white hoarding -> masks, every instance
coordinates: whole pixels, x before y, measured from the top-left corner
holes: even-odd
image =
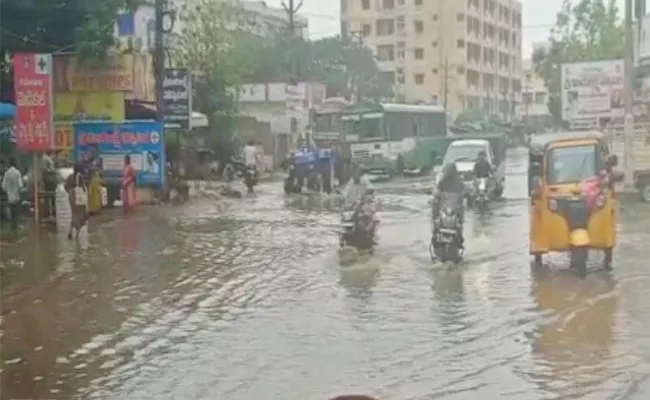
[[[299,118],[304,112],[304,103],[306,100],[306,90],[304,85],[287,85],[285,91],[286,89],[286,108],[287,116],[292,117]]]
[[[563,64],[561,78],[562,110],[563,119],[568,121],[595,118],[622,118],[624,114],[624,60],[610,60],[604,61]]]

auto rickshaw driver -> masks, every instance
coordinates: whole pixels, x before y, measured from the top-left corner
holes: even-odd
[[[611,182],[613,176],[609,171],[618,164],[615,156],[609,156],[605,139],[599,132],[581,132],[538,136],[532,139],[530,150],[529,189],[531,205],[530,253],[534,255],[536,264],[541,264],[541,255],[551,252],[571,252],[571,265],[583,270],[586,266],[588,249],[598,249],[604,251],[606,267],[611,264],[613,247],[616,243],[616,200]]]

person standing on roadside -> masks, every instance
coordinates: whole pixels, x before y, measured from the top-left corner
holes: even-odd
[[[15,232],[18,228],[18,217],[20,205],[20,195],[23,189],[23,185],[21,173],[16,167],[16,162],[14,158],[10,158],[9,163],[9,167],[3,176],[1,185],[6,194],[9,212],[10,222],[11,229]]]
[[[67,179],[65,187],[68,193],[72,216],[68,236],[70,240],[73,238],[73,230],[77,238],[79,237],[80,229],[86,224],[88,217],[88,206],[87,189],[83,165],[79,163],[74,166],[74,171]]]
[[[135,170],[131,163],[131,159],[129,155],[124,155],[124,166],[121,189],[122,193],[121,196],[124,212],[129,213],[135,210],[137,201],[136,196],[136,177]]]

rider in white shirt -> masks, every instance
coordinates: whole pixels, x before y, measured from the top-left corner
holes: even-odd
[[[253,140],[250,140],[243,150],[243,157],[246,167],[254,166],[257,167],[260,162],[261,155],[258,150],[255,146]]]
[[[346,204],[350,205],[356,202],[361,199],[364,195],[369,193],[373,188],[371,183],[369,179],[363,174],[363,169],[359,166],[355,166],[352,172],[352,178],[345,188],[343,194]]]

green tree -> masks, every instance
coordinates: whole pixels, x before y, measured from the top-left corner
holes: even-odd
[[[294,60],[298,80],[322,82],[326,84],[328,96],[340,96],[349,97],[353,94],[351,88],[356,87],[364,100],[378,100],[393,97],[392,81],[380,72],[371,50],[361,46],[355,41],[337,36],[310,41],[299,38],[293,39],[287,39],[286,33],[281,31],[267,38],[257,38],[261,43],[256,54],[258,61],[254,72],[248,77],[248,81],[288,81],[293,59]]]
[[[237,95],[233,89],[243,82],[244,78],[253,74],[255,60],[253,56],[259,43],[250,34],[246,20],[236,7],[228,6],[217,0],[199,0],[190,5],[183,6],[180,13],[180,21],[183,26],[177,40],[173,57],[193,72],[194,78],[194,107],[206,115],[212,132],[209,145],[221,159],[228,158],[234,150],[233,127],[233,117],[237,110]]]
[[[595,61],[622,58],[624,51],[624,30],[617,5],[615,0],[583,0],[575,1],[565,0],[550,35],[548,48],[537,49],[533,54],[533,63],[535,72],[543,78],[549,91],[548,106],[557,123],[561,123],[561,95],[560,91],[561,67],[562,63]]]
[[[3,88],[11,87],[13,79],[11,69],[11,54],[18,52],[40,52],[49,53],[59,51],[76,51],[86,59],[100,59],[114,43],[114,24],[119,11],[123,9],[134,10],[141,0],[104,0],[100,1],[78,0],[63,0],[59,1],[43,0],[2,0],[0,16],[0,70]]]

